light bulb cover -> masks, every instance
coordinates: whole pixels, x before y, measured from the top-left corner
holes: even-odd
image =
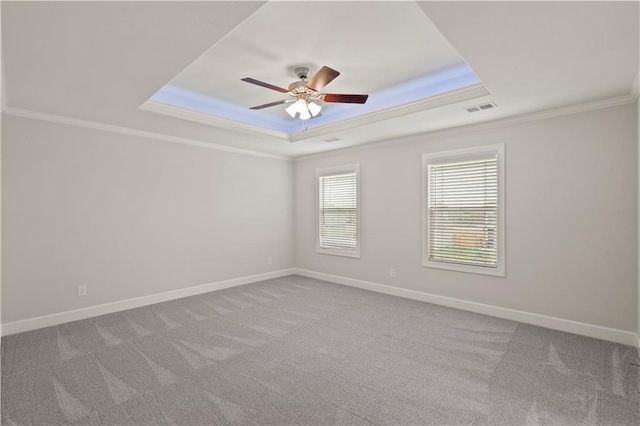
[[[322,108],[320,105],[308,101],[304,99],[299,99],[293,103],[284,110],[294,119],[298,113],[301,120],[307,120],[311,118],[317,116]]]
[[[309,102],[308,105],[308,109],[312,116],[315,117],[319,114],[322,108],[321,106],[315,103],[311,102]]]
[[[303,120],[306,120],[311,118],[311,115],[309,109],[306,108],[306,104],[305,107],[305,109],[301,112],[299,118]]]
[[[295,118],[296,114],[298,111],[298,109],[296,103],[293,103],[284,110],[293,118]]]
[[[306,110],[307,110],[306,103],[303,99],[300,99],[296,101],[294,105],[296,106],[296,111],[301,114]]]

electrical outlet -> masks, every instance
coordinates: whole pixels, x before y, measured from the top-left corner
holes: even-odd
[[[394,268],[390,268],[389,271],[389,276],[391,277],[395,277],[395,270]]]
[[[273,260],[270,256],[267,261],[268,266],[269,265],[272,265],[273,264]]]
[[[85,285],[81,285],[77,287],[77,297],[83,297],[87,295],[87,286]]]

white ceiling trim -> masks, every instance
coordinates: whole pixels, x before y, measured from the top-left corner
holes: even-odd
[[[303,161],[311,159],[333,156],[338,153],[357,152],[374,148],[406,143],[417,142],[423,142],[428,138],[442,137],[473,132],[480,130],[508,126],[522,123],[574,114],[599,109],[634,103],[638,98],[629,94],[622,96],[546,110],[467,125],[453,127],[391,139],[370,142],[366,144],[313,154],[294,157],[294,161]]]
[[[454,127],[411,135],[398,138],[376,141],[361,145],[314,154],[294,157],[283,156],[244,149],[225,146],[219,144],[158,133],[66,117],[34,111],[10,107],[1,108],[3,114],[99,130],[188,145],[253,156],[288,161],[304,161],[310,159],[332,156],[337,153],[356,152],[384,146],[423,141],[427,138],[441,137],[512,125],[532,121],[568,115],[604,108],[635,103],[638,95],[627,95],[547,110],[468,125]]]
[[[68,125],[121,134],[156,140],[176,143],[204,148],[212,149],[246,155],[279,160],[291,161],[290,157],[271,154],[240,148],[236,148],[214,143],[159,133],[113,125],[50,114],[11,107],[6,107],[1,110],[3,114]]]
[[[295,142],[327,134],[373,123],[410,114],[435,108],[480,97],[489,95],[491,94],[481,82],[472,86],[452,91],[413,102],[355,117],[293,134],[289,136],[290,142]]]
[[[154,101],[149,100],[139,107],[138,109],[199,123],[221,128],[238,131],[255,135],[275,137],[279,139],[289,140],[288,134],[272,130],[249,124],[236,121],[209,114],[194,111]]]
[[[284,133],[208,114],[198,112],[150,100],[141,105],[139,109],[177,118],[241,132],[273,137],[291,142],[295,142],[336,132],[381,121],[476,98],[491,94],[483,84],[479,83],[472,86],[452,91],[413,102],[377,111],[313,128],[289,135]]]

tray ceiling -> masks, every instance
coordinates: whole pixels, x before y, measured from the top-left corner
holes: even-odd
[[[380,118],[375,113],[395,108],[398,115],[403,113],[403,107],[435,96],[482,84],[476,75],[427,17],[415,2],[374,2],[367,4],[366,13],[359,2],[270,2],[262,7],[178,74],[143,105],[143,109],[222,126],[232,126],[293,140],[303,139],[307,128],[316,130],[313,134],[330,124],[366,116],[373,120]],[[365,105],[324,103],[321,116],[303,123],[298,119],[293,119],[284,111],[286,104],[260,110],[249,110],[253,106],[290,98],[286,95],[241,81],[242,77],[251,77],[285,88],[298,79],[293,71],[296,66],[309,66],[312,77],[324,64],[339,71],[340,75],[321,92],[370,94]],[[433,106],[423,103],[425,109]]]

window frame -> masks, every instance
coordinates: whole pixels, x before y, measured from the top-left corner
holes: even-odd
[[[360,258],[361,246],[361,234],[360,230],[361,218],[360,193],[361,192],[360,183],[360,163],[351,164],[324,168],[316,169],[316,180],[315,184],[316,204],[316,253],[323,254],[355,258]],[[355,172],[356,176],[356,247],[355,251],[342,250],[336,249],[329,249],[321,247],[320,234],[321,230],[320,217],[320,178],[322,177],[350,173]]]
[[[505,256],[506,249],[505,242],[505,154],[505,143],[468,148],[422,154],[422,186],[422,267],[431,268],[502,277],[506,277]],[[497,155],[497,184],[498,188],[497,221],[497,266],[493,267],[459,264],[451,262],[429,260],[430,241],[429,234],[430,225],[429,210],[429,163],[441,163],[462,161],[474,158],[480,158],[484,155]]]

